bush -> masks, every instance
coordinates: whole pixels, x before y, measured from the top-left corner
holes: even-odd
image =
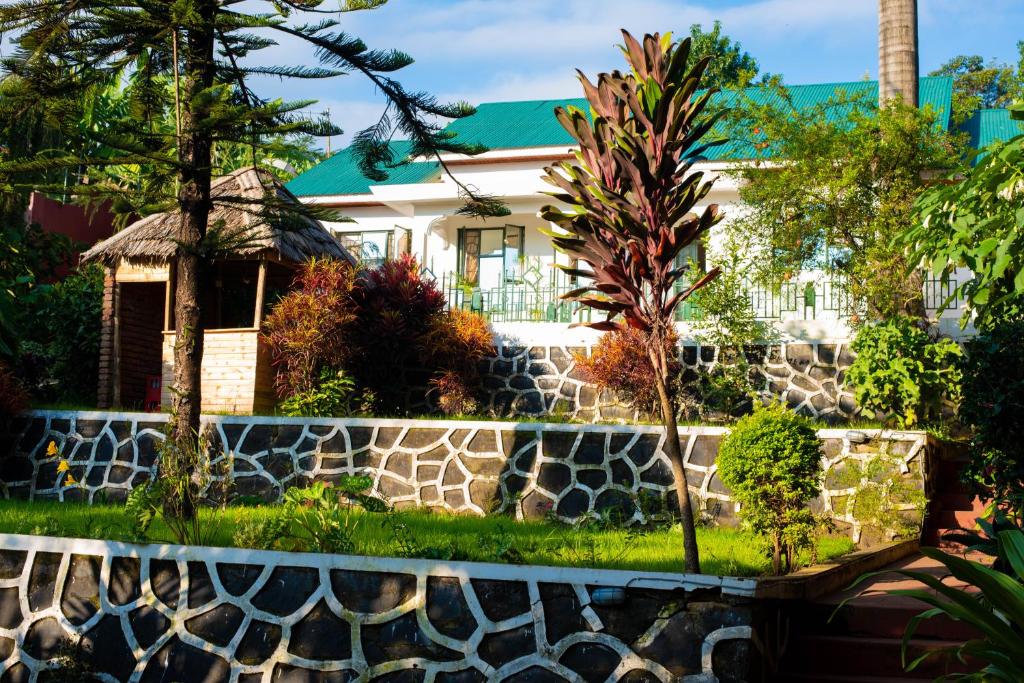
[[[652,414],[658,414],[659,397],[657,389],[657,379],[648,354],[648,337],[644,332],[630,328],[624,331],[616,331],[605,333],[593,348],[589,357],[581,354],[575,355],[576,366],[584,380],[595,385],[601,390],[609,390],[636,409]],[[679,376],[681,369],[676,348],[679,338],[673,333],[666,343],[668,357],[673,360],[668,376]]]
[[[349,356],[350,347],[349,340],[355,317],[350,296],[355,280],[355,271],[347,262],[328,260],[310,260],[300,271],[295,281],[295,289],[280,299],[265,320],[262,333],[270,348],[276,369],[276,388],[279,396],[286,397],[315,392],[324,368],[336,370],[342,368]]]
[[[27,393],[22,383],[4,363],[0,360],[0,433],[4,429],[11,418],[24,410],[28,407],[28,398]]]
[[[738,420],[720,446],[717,461],[719,475],[738,503],[740,516],[754,531],[767,537],[771,543],[773,571],[777,574],[788,572],[794,567],[798,550],[810,545],[816,521],[806,504],[819,493],[822,470],[822,456],[820,444],[811,421],[776,403],[765,407],[757,407],[753,413]]]
[[[898,317],[885,322],[861,327],[851,346],[857,357],[847,372],[847,381],[853,386],[857,402],[868,415],[886,418],[905,428],[922,422],[941,419],[944,402],[955,402],[959,399],[961,372],[958,361],[963,356],[960,347],[948,338],[933,339],[910,318]]]
[[[449,414],[475,410],[474,394],[479,383],[479,362],[493,350],[493,340],[482,317],[465,311],[447,311],[444,298],[434,281],[421,277],[416,259],[406,256],[358,274],[346,264],[338,262],[313,262],[297,278],[298,288],[284,296],[269,315],[262,332],[270,345],[277,371],[278,394],[286,399],[285,412],[335,414],[339,411],[364,411],[371,407],[385,413],[405,413],[410,389],[429,389],[440,409]]]
[[[1007,507],[1019,518],[1024,515],[1024,321],[1005,324],[968,342],[963,363],[963,394],[960,410],[960,419],[973,430],[971,461],[965,470],[965,477],[983,492]]]
[[[95,404],[98,384],[98,365],[102,318],[104,279],[103,268],[96,264],[81,269],[52,286],[44,285],[23,313],[21,324],[25,334],[20,347],[19,365],[31,392],[43,400]]]

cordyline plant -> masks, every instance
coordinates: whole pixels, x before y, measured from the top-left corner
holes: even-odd
[[[689,295],[719,275],[716,268],[694,283],[687,282],[687,265],[679,263],[679,252],[697,240],[724,216],[717,205],[708,205],[699,215],[693,209],[709,192],[714,182],[691,168],[706,150],[724,140],[703,141],[722,113],[701,116],[716,89],[697,92],[710,57],[689,64],[690,39],[674,44],[671,35],[645,35],[642,44],[624,30],[624,54],[631,71],[599,74],[596,86],[578,71],[591,114],[574,107],[555,109],[558,120],[580,145],[574,162],[563,162],[545,169],[546,180],[561,190],[550,195],[570,208],[544,207],[541,214],[567,233],[551,235],[554,245],[576,263],[563,269],[570,275],[587,279],[591,283],[562,297],[608,313],[607,320],[582,324],[601,331],[639,330],[649,337],[648,352],[655,374],[659,405],[666,431],[665,451],[672,465],[683,530],[686,571],[700,572],[693,513],[683,463],[673,401],[669,392],[670,354],[665,342],[674,330],[674,311]]]

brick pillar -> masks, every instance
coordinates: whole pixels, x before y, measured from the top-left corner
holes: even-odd
[[[113,407],[116,400],[117,372],[116,316],[117,308],[117,287],[114,271],[108,267],[105,271],[100,342],[97,404],[99,408],[104,409]]]

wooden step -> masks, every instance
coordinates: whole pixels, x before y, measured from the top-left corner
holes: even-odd
[[[838,635],[813,635],[805,634],[795,640],[784,658],[781,668],[785,672],[821,675],[833,675],[900,678],[905,672],[901,658],[901,643],[900,639]],[[970,671],[951,654],[938,656],[923,662],[910,674],[915,677],[936,677],[946,674]],[[963,641],[915,640],[909,642],[907,657],[908,663],[927,651],[958,645]]]

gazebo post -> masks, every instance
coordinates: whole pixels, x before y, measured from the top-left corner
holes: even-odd
[[[267,263],[265,259],[259,260],[259,266],[254,317],[254,326],[257,330],[261,327],[264,305],[265,292],[267,273]]]
[[[116,318],[118,305],[117,294],[116,269],[112,267],[104,267],[104,284],[102,305],[97,398],[97,406],[104,409],[113,407],[119,400],[118,372],[119,362],[119,349]]]

